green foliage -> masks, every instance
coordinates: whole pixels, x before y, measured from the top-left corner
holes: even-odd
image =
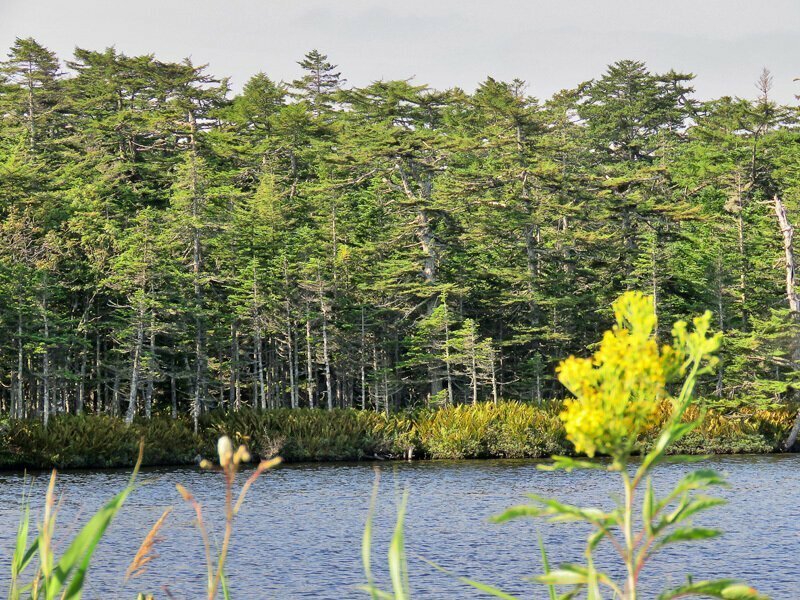
[[[225,414],[212,414],[202,422],[204,438],[211,443],[220,435],[228,435],[237,443],[246,443],[254,454],[263,458],[268,458],[278,453],[287,461],[356,460],[378,456],[399,456],[403,451],[395,445],[396,435],[392,420],[381,413],[352,410],[341,410],[327,411],[307,409],[280,409],[266,412],[247,411]]]
[[[5,421],[0,430],[0,464],[5,467],[50,468],[98,468],[132,466],[136,461],[140,440],[145,440],[143,465],[182,464],[192,463],[200,447],[199,440],[185,422],[166,419],[155,419],[148,421],[137,421],[131,426],[127,426],[122,419],[105,416],[86,416],[62,415],[51,420],[46,429],[40,421]]]
[[[0,420],[0,468],[92,468],[133,466],[140,438],[145,440],[143,465],[193,464],[198,456],[210,456],[219,435],[228,435],[237,443],[246,444],[255,456],[266,459],[279,453],[287,461],[327,461],[414,457],[438,459],[508,458],[538,458],[554,454],[573,455],[574,450],[559,419],[560,404],[537,406],[511,400],[391,413],[355,410],[281,409],[263,411],[211,412],[200,420],[199,434],[194,433],[191,421],[157,416],[149,420],[138,418],[128,427],[122,418],[93,415],[62,415],[52,418],[46,429],[39,420]],[[756,409],[740,406],[707,410],[701,423],[666,450],[671,454],[765,453],[779,451],[792,425],[796,408],[788,407]],[[643,453],[652,448],[669,413],[665,410],[639,440]],[[683,421],[690,422],[701,414],[691,407]]]
[[[27,542],[30,518],[29,506],[25,503],[17,534],[15,551],[11,563],[11,581],[9,594],[10,600],[19,600],[25,596],[34,600],[53,600],[57,598],[64,600],[80,600],[93,553],[107,529],[127,498],[135,488],[135,480],[142,461],[143,447],[140,443],[138,457],[129,484],[111,500],[90,518],[65,549],[60,558],[56,558],[53,545],[58,507],[55,495],[56,472],[53,471],[45,500],[44,515],[39,534],[28,547]],[[33,564],[36,568],[35,573],[26,582],[22,579],[27,568]]]
[[[414,416],[414,438],[425,455],[438,459],[484,458],[492,457],[515,458],[535,458],[569,451],[556,411],[516,402],[502,402],[496,405],[489,403],[448,407],[435,410],[423,410]]]

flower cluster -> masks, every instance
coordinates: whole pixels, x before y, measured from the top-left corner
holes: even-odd
[[[708,337],[710,313],[694,320],[694,331],[689,332],[686,323],[678,321],[673,329],[673,345],[659,345],[655,338],[657,323],[652,298],[637,292],[627,292],[613,304],[617,324],[604,335],[599,348],[591,358],[570,357],[561,363],[557,372],[560,381],[575,397],[566,401],[561,417],[569,439],[573,442],[577,451],[592,456],[599,452],[617,458],[629,453],[639,433],[650,424],[662,400],[669,398],[667,384],[685,373],[688,366],[709,358],[719,345],[719,336]]]

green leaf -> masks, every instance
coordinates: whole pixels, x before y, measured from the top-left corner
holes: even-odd
[[[558,569],[552,570],[548,573],[534,578],[535,581],[550,585],[589,585],[594,588],[599,583],[611,586],[612,583],[609,577],[605,574],[596,570],[593,566],[589,567],[572,564],[562,564]]]
[[[638,470],[639,473],[647,473],[651,467],[656,465],[664,459],[664,454],[669,446],[686,435],[699,425],[699,420],[688,423],[672,423],[663,430],[656,442],[653,448],[645,457]]]
[[[658,600],[669,600],[685,596],[703,596],[727,600],[768,600],[768,597],[760,594],[753,588],[736,580],[730,579],[719,580],[692,582],[678,588],[665,592],[658,597]]]
[[[590,535],[587,541],[587,547],[588,551],[593,552],[599,544],[608,533],[608,529],[602,528],[595,532]]]
[[[19,587],[18,578],[30,562],[38,550],[39,538],[37,537],[33,542],[30,547],[26,549],[30,522],[30,507],[27,499],[23,498],[22,513],[22,517],[18,526],[15,548],[12,558],[11,565],[11,584],[9,593],[11,600],[16,600],[24,590]]]
[[[534,578],[538,582],[550,585],[570,585],[587,584],[589,579],[587,574],[564,568],[552,570],[548,573]]]
[[[530,494],[529,497],[534,501],[542,505],[541,507],[532,505],[519,505],[508,509],[504,512],[492,518],[493,522],[499,523],[518,518],[529,517],[548,517],[551,522],[585,521],[603,528],[607,528],[618,523],[618,517],[616,513],[608,513],[596,508],[583,508],[565,504],[558,501]]]
[[[220,578],[220,584],[223,595],[224,600],[230,600],[230,596],[229,589],[227,583],[227,579],[223,571]]]
[[[659,541],[659,545],[662,546],[671,543],[708,539],[716,537],[722,534],[721,530],[707,528],[695,527],[687,527],[674,530]]]
[[[409,600],[410,594],[406,559],[404,545],[404,520],[408,496],[408,492],[404,491],[398,511],[398,514],[394,532],[389,548],[388,557],[390,576],[395,597],[396,600]]]
[[[528,505],[518,505],[507,509],[501,514],[491,517],[489,521],[496,523],[501,523],[518,518],[533,517],[538,517],[542,516],[544,512],[544,508]]]
[[[694,471],[683,478],[673,490],[677,492],[700,489],[705,489],[711,486],[726,486],[727,484],[725,477],[714,470],[708,469],[703,469]]]
[[[495,597],[504,599],[505,600],[519,600],[517,597],[510,595],[496,587],[473,580],[469,578],[457,575],[435,563],[422,557],[422,560],[436,569],[446,574],[454,577],[460,581],[474,588],[487,593]]]
[[[367,585],[362,588],[369,591],[373,600],[379,598],[378,590],[373,586],[373,578],[371,568],[371,554],[372,526],[377,497],[379,486],[379,474],[376,472],[367,518],[362,538],[362,561],[367,581]]]
[[[380,600],[395,600],[393,595],[377,588],[373,585],[361,585],[355,588],[369,593],[371,597]]]
[[[62,597],[66,600],[78,600],[81,596],[84,579],[90,563],[94,550],[116,514],[134,488],[129,485],[93,516],[74,539],[62,556],[53,572],[52,576],[47,583],[47,600],[53,600],[58,596],[70,573],[75,572],[70,583]]]
[[[600,462],[595,462],[575,459],[570,457],[555,455],[551,457],[554,463],[547,465],[539,465],[537,468],[544,471],[553,471],[562,469],[568,472],[578,469],[609,470],[608,465]]]
[[[550,567],[547,553],[542,539],[541,532],[538,532],[538,542],[542,560],[544,574],[546,575],[550,573]],[[556,600],[556,592],[554,586],[548,585],[549,600]]]
[[[642,509],[642,519],[645,530],[648,535],[652,535],[653,533],[652,520],[657,510],[655,494],[651,478],[648,476],[646,483],[645,492]]]
[[[142,462],[143,452],[143,441],[139,449],[139,456],[127,486],[93,516],[75,537],[61,557],[51,575],[43,584],[43,589],[48,600],[53,600],[60,595],[62,600],[77,600],[81,598],[84,581],[94,550],[113,519],[121,508],[126,499],[135,488],[135,480]],[[74,575],[62,595],[61,590],[74,570]]]
[[[683,503],[674,511],[666,517],[666,524],[675,524],[685,520],[701,511],[716,507],[728,503],[724,499],[705,496],[699,496],[685,503]]]

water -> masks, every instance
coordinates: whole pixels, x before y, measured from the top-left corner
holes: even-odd
[[[536,470],[536,461],[494,461],[332,464],[284,466],[266,475],[254,485],[239,518],[228,570],[234,599],[307,598],[335,600],[368,597],[355,587],[364,582],[359,549],[376,467],[382,471],[374,538],[374,564],[380,582],[386,583],[385,555],[395,518],[396,501],[402,489],[408,488],[407,543],[414,598],[485,598],[418,559],[420,555],[456,573],[494,584],[528,598],[544,598],[544,589],[523,579],[541,571],[535,531],[542,532],[552,563],[580,560],[584,531],[573,525],[546,525],[530,521],[497,525],[486,522],[488,517],[524,500],[527,491],[577,504],[609,506],[608,493],[617,493],[616,480],[600,472],[553,473]],[[730,502],[697,521],[726,531],[724,538],[673,546],[644,572],[649,598],[665,584],[679,585],[690,571],[696,578],[742,577],[775,598],[797,599],[800,579],[797,557],[800,552],[800,455],[717,457],[700,464],[727,473],[733,488],[721,492]],[[180,482],[202,499],[208,515],[220,514],[223,487],[219,474],[183,468],[146,470],[141,478],[150,482],[133,494],[96,552],[85,598],[134,598],[137,591],[150,591],[158,597],[194,599],[203,597],[204,577],[203,551],[190,508],[179,498],[174,484]],[[122,471],[60,473],[58,488],[63,496],[57,534],[74,533],[93,511],[125,485],[129,473]],[[0,590],[5,588],[23,483],[21,474],[0,473]],[[166,507],[174,505],[155,558],[142,578],[123,583],[123,573],[147,531]],[[660,466],[658,474],[661,489],[676,481],[690,467],[677,465]],[[39,510],[47,483],[47,474],[38,474],[32,484],[33,509]],[[619,565],[608,563],[610,571],[619,574]]]

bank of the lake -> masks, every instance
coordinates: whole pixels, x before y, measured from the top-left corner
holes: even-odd
[[[409,458],[421,459],[538,458],[556,454],[574,454],[574,450],[565,437],[556,405],[542,407],[518,402],[501,402],[401,412],[389,415],[361,410],[282,409],[262,411],[212,412],[202,418],[196,435],[191,421],[160,416],[128,425],[115,417],[62,415],[52,418],[46,430],[39,420],[5,421],[0,424],[0,466],[7,469],[34,468],[98,468],[131,466],[135,461],[140,439],[145,439],[145,466],[194,464],[199,456],[213,456],[216,439],[223,434],[248,445],[256,456],[265,457],[278,453],[288,462],[341,461]],[[772,453],[780,450],[793,422],[795,407],[768,409],[709,410],[700,426],[675,447],[675,453],[708,454]],[[642,443],[647,444],[653,435],[646,433]],[[653,434],[659,424],[654,422]]]

